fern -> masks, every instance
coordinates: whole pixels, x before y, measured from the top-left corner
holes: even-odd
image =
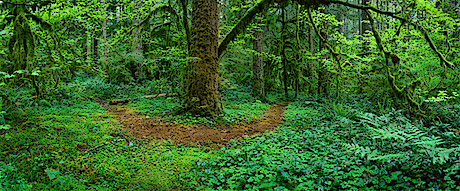
[[[430,158],[433,164],[443,164],[449,162],[456,157],[460,156],[460,146],[455,146],[451,148],[447,148],[441,147],[446,143],[441,137],[433,135],[428,132],[423,131],[421,124],[413,124],[406,118],[399,115],[395,115],[396,112],[391,112],[381,116],[370,113],[365,113],[358,116],[361,123],[360,124],[365,126],[367,131],[368,132],[363,132],[369,134],[370,138],[378,141],[372,145],[346,144],[342,145],[350,151],[355,153],[368,160],[386,161],[393,160],[407,160],[409,154],[415,154],[424,158]],[[391,152],[393,153],[378,152],[378,150]],[[370,149],[374,147],[377,149]]]
[[[436,163],[438,161],[439,164],[442,164],[448,161],[449,157],[451,154],[455,157],[459,157],[460,155],[460,147],[456,147],[448,149],[444,148],[439,148],[438,157],[433,158],[433,163]]]

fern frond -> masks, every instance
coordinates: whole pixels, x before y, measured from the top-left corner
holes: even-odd
[[[419,140],[421,141],[417,141],[413,143],[413,145],[417,145],[424,148],[433,148],[438,146],[444,143],[444,141],[439,137],[431,136],[433,137],[421,137]]]
[[[446,163],[444,162],[448,161],[450,155],[452,154],[457,157],[460,156],[459,151],[460,153],[460,147],[456,147],[448,149],[445,148],[441,148],[438,154],[438,158],[434,158],[433,161],[433,163],[437,163],[436,162],[439,161],[438,163],[441,164]]]

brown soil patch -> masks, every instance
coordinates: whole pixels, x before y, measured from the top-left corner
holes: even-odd
[[[130,108],[124,105],[102,105],[112,113],[113,117],[118,121],[136,138],[142,138],[162,140],[171,140],[175,143],[180,143],[188,145],[195,144],[214,148],[218,148],[233,139],[265,132],[276,128],[282,121],[284,109],[286,105],[273,104],[258,121],[246,124],[245,123],[227,126],[223,125],[214,125],[210,127],[200,126],[199,125],[191,126],[166,122],[161,122],[148,116],[141,115],[137,113]]]

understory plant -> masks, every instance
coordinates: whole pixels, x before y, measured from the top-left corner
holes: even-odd
[[[205,188],[213,190],[242,190],[265,189],[294,190],[328,190],[332,189],[347,190],[427,190],[431,189],[454,190],[460,189],[459,162],[460,164],[458,134],[445,130],[450,124],[440,123],[426,127],[419,121],[406,118],[402,111],[393,109],[384,114],[365,106],[366,102],[358,99],[352,102],[341,102],[347,105],[347,113],[342,112],[338,115],[330,111],[330,106],[310,99],[303,99],[292,103],[287,107],[285,123],[276,131],[238,143],[234,144],[215,152],[214,157],[201,160],[196,163],[194,170],[195,175],[201,177],[200,182]]]

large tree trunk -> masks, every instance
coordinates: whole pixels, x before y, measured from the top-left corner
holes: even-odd
[[[222,110],[222,105],[218,89],[219,80],[218,71],[219,67],[218,60],[218,11],[217,0],[194,0],[192,6],[192,21],[191,32],[190,57],[196,58],[189,62],[187,68],[188,73],[186,77],[185,101],[184,106],[187,111],[193,114],[196,114],[208,116],[214,116],[220,114]]]
[[[262,18],[262,14],[259,14],[258,18],[255,19],[256,26],[256,30],[254,32],[254,36],[253,47],[254,51],[253,60],[253,95],[260,100],[265,100],[264,81],[263,56],[263,33]]]

